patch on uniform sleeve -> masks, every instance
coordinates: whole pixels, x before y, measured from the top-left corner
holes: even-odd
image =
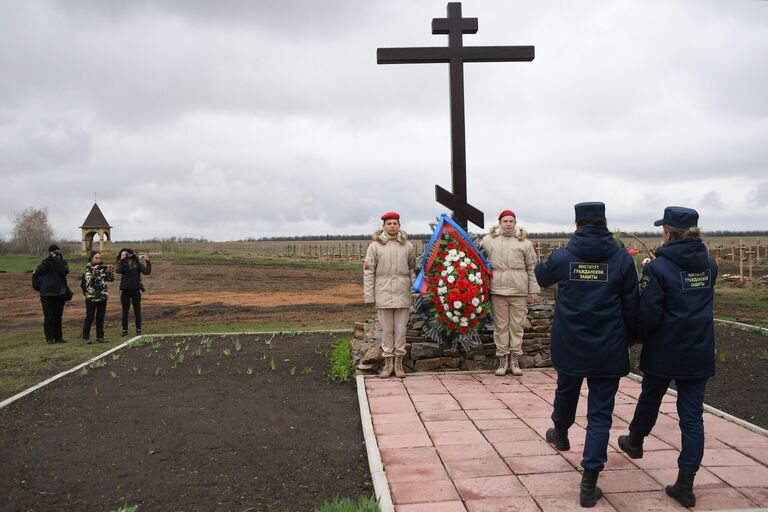
[[[608,281],[608,264],[604,263],[592,263],[570,262],[570,270],[569,281],[594,282],[604,283]]]
[[[705,271],[697,273],[685,272],[680,272],[683,291],[691,290],[706,289],[711,288],[711,270],[709,269]]]
[[[640,295],[641,293],[641,296],[651,282],[651,277],[646,275],[641,278],[641,279],[638,285]]]

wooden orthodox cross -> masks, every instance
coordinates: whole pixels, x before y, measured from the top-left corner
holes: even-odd
[[[387,48],[377,48],[377,64],[439,63],[449,63],[451,137],[452,157],[451,161],[452,173],[452,193],[436,184],[436,201],[452,210],[454,220],[466,230],[468,220],[482,228],[484,224],[484,213],[467,202],[464,93],[463,62],[493,62],[532,61],[534,57],[534,46],[499,46],[469,47],[463,46],[463,34],[475,34],[478,29],[478,18],[462,18],[460,2],[449,2],[447,6],[447,18],[436,18],[432,20],[432,34],[448,34],[449,45],[445,47]]]

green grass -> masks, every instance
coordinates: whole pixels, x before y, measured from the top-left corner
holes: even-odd
[[[15,273],[21,273],[33,271],[39,265],[44,256],[28,255],[13,255],[0,255],[0,272]],[[70,266],[70,270],[79,265],[85,265],[86,258],[78,255],[67,255],[66,259]]]
[[[321,505],[315,508],[315,512],[379,512],[379,506],[377,501],[372,497],[363,497],[356,501],[346,498],[341,498],[337,497],[331,502],[326,501]]]
[[[715,287],[714,310],[714,317],[723,319],[737,321],[768,328],[768,289],[759,287],[741,287],[728,284],[719,284]]]
[[[302,268],[325,269],[359,270],[362,264],[355,262],[343,262],[316,260],[304,260],[284,258],[274,258],[252,255],[245,253],[234,253],[220,254],[199,252],[201,253],[165,253],[155,258],[180,263],[200,263],[248,265],[261,266],[286,266]]]
[[[348,381],[353,377],[354,373],[351,342],[347,339],[339,339],[334,344],[331,351],[331,363],[330,378],[335,381],[342,382]]]
[[[137,512],[139,511],[139,507],[138,505],[134,505],[130,506],[125,505],[121,507],[110,512]]]

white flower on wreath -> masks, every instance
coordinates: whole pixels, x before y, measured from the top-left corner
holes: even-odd
[[[458,251],[455,249],[450,249],[447,254],[448,254],[449,257],[454,257],[458,255]]]
[[[465,268],[467,267],[467,263],[465,262],[461,262],[460,265],[460,267]]]
[[[471,313],[470,315],[470,319],[475,319],[477,315],[475,313]]]
[[[445,304],[447,301],[445,297],[441,295],[439,295],[439,300],[440,298],[441,303]]]
[[[473,297],[475,298],[472,298],[471,302],[474,307],[476,307],[479,305],[480,301],[477,297]]]
[[[469,322],[470,321],[466,318],[461,318],[460,323],[461,326],[467,326]]]
[[[457,320],[461,318],[461,314],[460,311],[456,310],[453,311],[454,315],[454,319]]]
[[[449,275],[446,279],[447,279],[448,283],[454,283],[456,279],[455,278],[453,275]]]
[[[443,270],[440,274],[441,277],[444,277],[449,274],[448,273],[446,270]]]
[[[462,306],[462,302],[460,301],[454,301],[453,304],[453,306],[455,310],[459,310]]]
[[[448,287],[446,286],[442,286],[444,287],[439,288],[438,293],[442,295],[446,295],[448,292]]]
[[[459,251],[461,252],[458,252],[458,256],[459,258],[463,258],[465,257],[465,253],[463,251]]]
[[[449,265],[443,270],[447,273],[445,274],[448,275],[452,274],[454,270],[453,266]]]
[[[478,282],[482,282],[482,274],[478,272],[474,274],[475,278]]]

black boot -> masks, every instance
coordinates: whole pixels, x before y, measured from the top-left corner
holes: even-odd
[[[644,437],[631,432],[627,435],[623,435],[619,436],[618,441],[619,448],[628,455],[631,459],[639,459],[643,457],[643,445]]]
[[[693,485],[695,473],[679,469],[677,480],[674,485],[668,485],[665,490],[668,496],[672,497],[685,507],[694,507],[696,503],[695,495],[693,493]]]
[[[585,469],[583,473],[580,488],[580,507],[592,508],[603,495],[602,490],[598,487],[596,485],[600,472],[595,470],[587,470]]]
[[[568,451],[570,447],[567,430],[563,431],[556,428],[549,428],[546,432],[546,436],[545,434],[546,441],[553,445],[557,450],[562,451]]]

